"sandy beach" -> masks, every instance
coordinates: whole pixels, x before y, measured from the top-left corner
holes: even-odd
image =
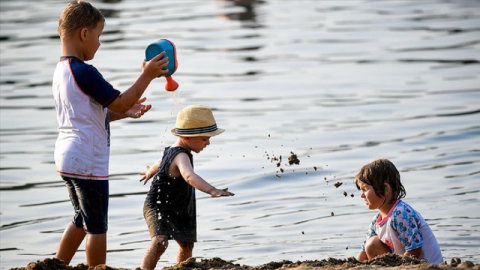
[[[273,261],[262,265],[254,266],[242,265],[227,261],[217,257],[209,259],[199,259],[193,258],[174,266],[161,268],[164,270],[191,270],[224,269],[247,270],[262,270],[285,269],[299,269],[303,270],[316,269],[357,269],[361,270],[366,269],[393,269],[397,270],[402,269],[440,269],[444,270],[453,269],[480,269],[480,264],[469,261],[465,261],[460,258],[452,258],[450,262],[445,262],[439,265],[432,265],[412,257],[405,257],[392,254],[386,254],[362,263],[358,261],[353,257],[345,259],[328,258],[328,259],[309,261],[300,261],[294,262],[285,260],[281,261]],[[32,262],[25,267],[12,268],[11,270],[32,270],[55,269],[64,270],[62,269],[77,270],[121,270],[127,268],[116,268],[112,266],[102,265],[92,268],[84,264],[79,264],[75,266],[66,266],[62,260],[47,258],[42,261]],[[138,266],[135,270],[141,270]]]

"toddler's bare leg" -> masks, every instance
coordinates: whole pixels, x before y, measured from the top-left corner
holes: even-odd
[[[180,247],[179,251],[177,255],[177,264],[181,262],[185,261],[189,258],[192,257],[192,253],[194,245],[194,242],[185,242],[178,240],[176,240]]]
[[[377,256],[388,253],[392,253],[389,247],[382,242],[381,241],[378,237],[379,236],[372,236],[366,243],[365,247],[365,251],[369,260],[372,259]]]
[[[82,242],[86,234],[83,228],[77,228],[71,221],[66,227],[59,245],[57,253],[55,257],[59,259],[64,261],[66,265],[69,265],[71,260],[76,252],[79,246]]]
[[[87,263],[90,267],[94,267],[98,265],[106,263],[106,242],[107,238],[106,237],[106,233],[101,234],[88,234],[86,244],[86,257]]]
[[[166,235],[159,235],[152,237],[150,246],[147,250],[144,256],[141,266],[142,269],[147,269],[152,270],[155,268],[158,261],[163,253],[164,253],[168,246],[168,239]]]

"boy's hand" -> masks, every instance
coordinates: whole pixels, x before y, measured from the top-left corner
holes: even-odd
[[[144,176],[138,181],[140,182],[144,182],[143,184],[145,185],[148,181],[155,173],[150,170],[150,166],[145,166],[147,167],[147,171],[143,172],[140,172],[141,176],[142,175]]]
[[[132,118],[139,118],[145,113],[151,109],[151,104],[147,104],[147,105],[142,104],[146,99],[146,97],[142,97],[144,98],[139,99],[133,107],[125,113],[126,116]]]
[[[163,70],[168,64],[168,57],[161,59],[165,54],[166,52],[164,51],[147,62],[148,61],[143,61],[142,66],[142,72],[146,74],[149,78],[153,79],[162,75],[168,74],[169,70]]]
[[[210,193],[211,197],[215,197],[230,196],[234,196],[234,194],[228,191],[228,188],[224,188],[226,189],[215,189]]]

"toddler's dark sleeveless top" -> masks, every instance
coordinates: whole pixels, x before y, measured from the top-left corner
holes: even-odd
[[[195,188],[188,184],[182,176],[172,178],[168,171],[170,165],[174,158],[180,153],[187,153],[193,168],[193,157],[191,153],[183,148],[179,147],[166,147],[158,170],[154,177],[145,202],[144,211],[144,215],[148,225],[151,236],[160,235],[166,235],[170,239],[174,239],[187,242],[196,242],[196,207]]]

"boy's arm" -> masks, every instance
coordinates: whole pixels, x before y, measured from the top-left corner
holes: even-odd
[[[166,56],[163,60],[158,60],[166,54],[163,52],[156,56],[147,62],[143,62],[142,68],[142,72],[138,78],[133,85],[119,96],[107,107],[109,110],[121,115],[123,115],[129,111],[140,99],[146,89],[152,80],[157,77],[168,73],[168,70],[163,70],[168,64],[168,59]]]
[[[152,176],[153,177],[158,170],[160,164],[160,160],[154,164],[150,167],[151,166],[147,166],[147,171],[143,172],[140,172],[141,176],[142,175],[144,176],[138,181],[143,182],[144,186]]]
[[[173,159],[172,164],[178,168],[180,173],[187,183],[188,183],[195,188],[205,193],[209,194],[213,197],[228,196],[233,196],[234,194],[228,191],[228,188],[222,189],[218,189],[211,185],[193,171],[190,161],[189,157],[184,153],[180,153]]]
[[[109,120],[110,122],[122,119],[129,117],[130,118],[139,118],[144,114],[151,109],[151,104],[147,104],[147,105],[142,104],[146,99],[146,97],[141,98],[143,99],[138,100],[134,106],[124,114],[117,113],[110,110],[109,111]]]

